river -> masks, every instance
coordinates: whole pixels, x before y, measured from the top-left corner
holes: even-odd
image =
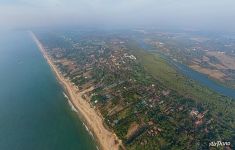
[[[235,99],[235,89],[230,88],[218,83],[215,81],[211,79],[206,75],[199,72],[195,71],[186,65],[183,64],[178,62],[174,61],[166,56],[165,56],[161,54],[161,57],[167,61],[167,62],[173,66],[181,73],[185,76],[193,80],[198,82],[200,84],[209,88],[222,95],[227,96],[231,98]],[[155,52],[156,52],[156,48],[153,47],[144,43],[144,42],[140,40],[136,40],[138,41],[140,46],[144,49],[148,51]]]

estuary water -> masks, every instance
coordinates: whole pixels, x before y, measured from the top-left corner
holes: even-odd
[[[15,31],[9,32],[0,32],[0,150],[95,150],[96,146],[93,138],[90,136],[82,122],[71,108],[63,94],[63,89],[59,83],[45,60],[35,44],[27,32]]]

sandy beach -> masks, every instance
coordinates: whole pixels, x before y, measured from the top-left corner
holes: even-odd
[[[79,116],[85,123],[88,127],[89,129],[95,137],[100,149],[105,150],[118,150],[120,145],[121,148],[122,146],[123,148],[122,143],[114,133],[105,128],[103,121],[102,116],[97,113],[90,105],[86,100],[82,98],[82,95],[87,92],[91,90],[92,90],[92,88],[84,90],[85,91],[78,91],[78,90],[71,82],[67,80],[61,75],[51,59],[47,53],[43,46],[34,34],[35,33],[31,32],[30,33],[33,39],[37,45],[39,49],[47,61],[59,81],[63,86],[66,91],[67,95],[68,93],[69,100],[77,111]]]

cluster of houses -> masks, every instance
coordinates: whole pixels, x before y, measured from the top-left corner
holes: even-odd
[[[209,110],[207,110],[203,112],[199,112],[198,110],[194,109],[192,109],[190,113],[191,117],[193,117],[195,119],[194,123],[196,126],[200,126],[203,122],[204,117],[208,111]]]
[[[84,94],[84,96],[90,103],[94,107],[99,111],[100,111],[109,126],[113,128],[120,126],[125,126],[125,122],[140,120],[144,127],[136,129],[131,139],[133,140],[141,135],[147,136],[148,137],[159,136],[165,126],[160,126],[161,123],[155,121],[151,121],[151,125],[147,122],[155,119],[148,116],[148,111],[152,111],[157,114],[154,108],[158,108],[160,114],[174,118],[174,114],[186,110],[186,106],[177,104],[172,99],[171,90],[167,89],[152,79],[150,83],[146,84],[141,83],[139,78],[135,76],[137,70],[132,67],[134,66],[138,68],[138,59],[128,51],[128,48],[125,41],[116,39],[115,40],[109,39],[103,40],[101,39],[94,42],[92,40],[76,42],[73,43],[73,49],[69,50],[58,48],[54,48],[50,50],[50,54],[54,57],[56,63],[60,70],[80,91],[88,88],[92,86],[94,90]],[[190,114],[195,120],[195,124],[198,126],[203,123],[204,116],[206,115],[207,111],[201,113],[196,110],[192,110]],[[142,71],[138,72],[146,80],[148,79]],[[141,143],[144,145],[148,142],[145,141]]]

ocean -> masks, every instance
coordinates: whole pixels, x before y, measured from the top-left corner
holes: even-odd
[[[69,104],[67,99],[63,93],[63,89],[57,80],[46,61],[38,49],[36,45],[28,33],[24,31],[9,31],[5,32],[0,32],[0,150],[95,150],[97,145],[76,113]]]

